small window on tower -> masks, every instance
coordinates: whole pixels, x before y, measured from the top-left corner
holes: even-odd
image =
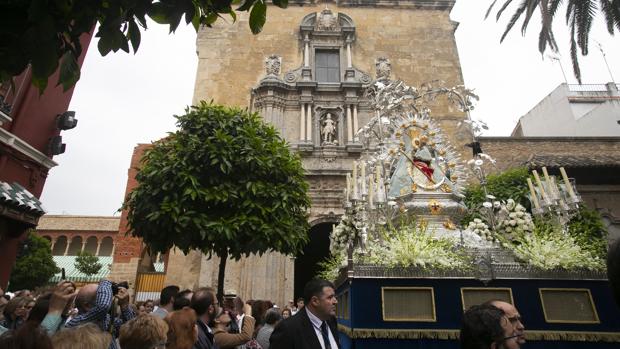
[[[340,59],[338,50],[317,50],[315,53],[315,57],[316,81],[321,82],[340,82]]]

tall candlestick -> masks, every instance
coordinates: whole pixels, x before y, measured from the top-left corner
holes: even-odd
[[[540,206],[535,190],[532,182],[530,178],[527,178],[528,187],[529,187],[533,203],[536,209],[539,209],[540,207]]]
[[[564,168],[562,167],[560,167],[560,171],[567,191],[572,199],[576,199],[576,196],[574,192],[571,184],[569,180],[566,172]]]
[[[353,199],[356,200],[358,199],[357,182],[358,178],[357,177],[357,161],[354,161],[353,164],[352,180],[353,182],[353,191],[352,196],[353,194]]]
[[[537,185],[539,188],[541,192],[542,199],[546,201],[547,203],[548,199],[543,186],[541,182],[540,178],[536,170],[534,170],[532,171],[536,181]]]
[[[363,161],[361,161],[361,176],[362,189],[361,191],[362,197],[365,193],[366,195],[366,185],[365,166],[365,162]]]

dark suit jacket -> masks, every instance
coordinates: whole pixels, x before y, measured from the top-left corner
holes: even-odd
[[[218,346],[214,342],[214,335],[209,332],[206,325],[199,319],[197,322],[198,331],[198,335],[197,340],[194,345],[192,349],[218,349]]]
[[[276,326],[270,338],[270,349],[320,349],[322,348],[313,326],[307,314],[305,307],[297,313],[297,314],[282,321]],[[327,321],[329,327],[340,349],[336,319],[333,318]]]

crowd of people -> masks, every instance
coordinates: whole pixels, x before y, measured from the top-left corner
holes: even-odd
[[[240,297],[224,296],[221,305],[214,289],[205,287],[194,290],[181,290],[176,286],[168,286],[161,290],[159,301],[148,300],[131,304],[128,289],[103,279],[100,283],[84,285],[78,291],[73,283],[66,281],[60,283],[52,290],[36,296],[27,290],[16,292],[12,298],[0,292],[0,332],[0,348],[15,349],[48,348],[61,349],[85,348],[160,349],[270,349],[336,349],[340,347],[335,316],[337,302],[334,285],[324,280],[313,280],[306,285],[303,297],[280,308],[267,300],[252,300],[245,302]],[[497,300],[470,308],[464,315],[461,336],[461,347],[466,349],[491,348],[518,348],[524,341],[524,328],[520,315],[512,305]]]
[[[177,286],[168,286],[162,289],[158,300],[148,300],[131,303],[129,289],[108,280],[103,280],[97,284],[87,284],[78,289],[73,282],[62,281],[52,289],[35,294],[28,290],[16,291],[11,298],[0,289],[0,348],[14,349],[47,348],[63,349],[84,348],[106,349],[111,348],[136,349],[169,348],[176,349],[230,348],[249,349],[256,348],[269,349],[271,333],[280,321],[298,313],[303,304],[302,298],[281,308],[267,300],[250,300],[246,302],[235,296],[223,296],[221,305],[213,288],[204,287],[194,290],[182,290]]]
[[[127,288],[107,280],[83,286],[78,291],[73,283],[66,281],[59,283],[53,290],[36,295],[27,290],[18,291],[11,298],[0,289],[0,349],[71,349],[75,348],[170,349],[340,349],[335,315],[337,302],[334,285],[328,281],[316,279],[305,285],[303,297],[280,308],[266,300],[252,300],[245,302],[237,296],[222,297],[220,302],[213,288],[205,287],[182,291],[176,286],[167,286],[161,292],[159,301],[149,300],[132,304]],[[463,313],[459,346],[463,349],[519,349],[525,342],[525,328],[522,317],[512,304],[496,300],[470,307]],[[609,250],[608,273],[614,296],[620,305],[620,240]]]

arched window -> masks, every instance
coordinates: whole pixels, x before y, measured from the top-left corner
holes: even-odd
[[[67,255],[73,256],[78,255],[79,251],[80,253],[82,249],[82,237],[80,236],[74,236],[71,240],[71,241]]]
[[[52,255],[59,256],[63,256],[67,246],[67,237],[63,235],[58,237],[52,251]]]
[[[103,238],[101,244],[99,251],[99,256],[109,256],[112,254],[113,246],[113,240],[110,236]]]
[[[86,244],[84,250],[94,255],[96,255],[97,249],[98,240],[97,237],[93,236],[91,236],[86,240]]]

